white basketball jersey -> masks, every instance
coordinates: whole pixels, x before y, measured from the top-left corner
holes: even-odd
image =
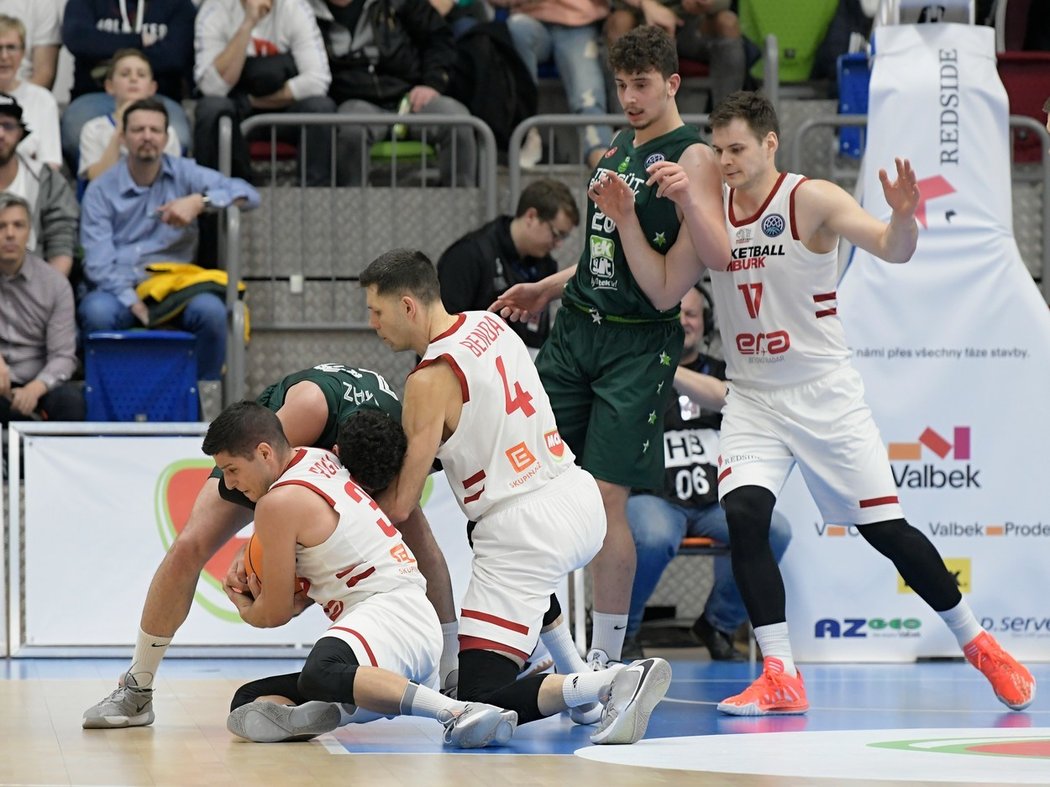
[[[815,254],[798,239],[794,195],[804,176],[783,172],[763,206],[752,217],[737,216],[733,206],[734,189],[725,188],[724,207],[732,257],[728,271],[711,273],[716,312],[730,380],[765,388],[795,385],[816,379],[846,364],[850,356],[836,308],[837,251]]]
[[[575,462],[574,454],[561,439],[548,398],[527,347],[500,317],[486,311],[460,313],[451,329],[432,340],[417,369],[444,360],[451,368],[461,384],[463,406],[457,430],[437,451],[457,501],[468,518],[475,521],[501,502],[541,488]]]
[[[296,448],[295,457],[271,489],[287,485],[298,485],[308,488],[323,498],[339,516],[336,528],[324,542],[313,547],[296,546],[296,575],[308,581],[307,594],[324,609],[326,615],[334,621],[353,605],[374,594],[395,591],[410,585],[426,589],[426,584],[413,555],[404,543],[400,534],[371,498],[354,482],[335,454],[319,448]]]

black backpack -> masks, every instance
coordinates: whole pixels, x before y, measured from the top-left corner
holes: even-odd
[[[513,129],[522,121],[536,114],[537,106],[537,87],[517,53],[507,27],[501,20],[474,25],[456,42],[457,58],[447,94],[465,105],[473,115],[487,123],[493,132],[499,147],[506,150]]]

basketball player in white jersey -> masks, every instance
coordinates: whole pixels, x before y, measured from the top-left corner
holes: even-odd
[[[403,468],[378,501],[395,522],[415,506],[435,457],[441,460],[454,495],[474,527],[470,533],[474,555],[471,578],[460,608],[459,699],[493,704],[516,711],[520,724],[602,700],[599,729],[590,737],[594,743],[632,743],[643,737],[651,710],[663,696],[672,677],[668,663],[658,658],[598,671],[590,671],[571,642],[553,591],[568,573],[587,564],[601,547],[607,529],[601,496],[594,478],[575,464],[573,452],[561,441],[551,406],[525,344],[498,315],[482,311],[450,315],[441,304],[438,279],[431,261],[421,252],[399,248],[380,256],[361,273],[360,284],[366,288],[370,322],[381,339],[396,351],[412,350],[423,358],[406,382],[402,420],[408,443]],[[545,643],[561,673],[515,679],[542,634]]]
[[[896,159],[896,180],[879,171],[885,198],[893,213],[886,224],[865,212],[851,196],[834,184],[776,170],[774,160],[780,134],[774,108],[764,97],[744,91],[731,95],[710,116],[713,146],[720,160],[725,187],[725,212],[733,259],[728,271],[711,273],[731,383],[722,426],[719,492],[730,525],[733,569],[765,660],[763,674],[745,691],[718,704],[722,712],[738,715],[801,713],[809,708],[803,681],[794,664],[788,636],[783,581],[767,540],[774,501],[793,466],[797,463],[826,523],[854,523],[865,540],[893,562],[900,575],[944,620],[955,635],[968,660],[985,674],[999,699],[1014,711],[1025,708],[1035,696],[1033,676],[981,628],[932,542],[904,519],[884,444],[864,399],[861,376],[854,370],[836,309],[837,245],[840,237],[890,263],[907,263],[915,250],[918,233],[914,215],[921,196],[909,161]]]
[[[400,466],[406,442],[395,420],[379,410],[361,411],[340,426],[340,451],[362,431],[374,433],[387,421],[397,428],[383,433],[384,443],[371,442],[371,478],[353,479],[334,453],[318,448],[289,446],[278,416],[261,404],[245,401],[227,407],[209,427],[202,449],[214,458],[228,488],[240,491],[255,504],[255,535],[262,547],[261,572],[248,576],[249,595],[227,585],[227,592],[245,622],[258,627],[280,627],[312,599],[333,622],[315,644],[301,672],[264,679],[240,687],[233,701],[227,729],[241,737],[260,742],[307,739],[343,724],[402,714],[432,717],[445,725],[445,741],[462,749],[505,743],[513,736],[516,714],[487,704],[458,702],[434,690],[443,637],[437,615],[426,596],[426,581],[399,533],[360,484],[387,484]]]

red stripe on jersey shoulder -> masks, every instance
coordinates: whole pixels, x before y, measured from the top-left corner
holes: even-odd
[[[431,339],[431,343],[448,337],[455,333],[462,326],[466,319],[466,314],[460,313],[455,315],[456,319],[452,325],[447,330],[435,337]]]
[[[452,356],[447,354],[442,354],[435,358],[427,359],[420,362],[413,371],[413,373],[441,361],[445,361],[459,381],[460,385],[463,403],[466,404],[470,399],[468,383],[466,377],[461,368]]]
[[[270,489],[286,486],[302,486],[314,492],[325,500],[331,508],[335,508],[335,500],[314,485],[304,480],[296,479],[292,479],[274,484]]]
[[[296,449],[296,452],[291,460],[286,467],[285,470],[286,471],[300,462],[305,457],[307,452],[305,448],[300,447]]]
[[[753,223],[762,215],[778,191],[787,173],[783,172],[780,176],[762,204],[753,215],[739,220],[736,217],[733,196],[735,193],[735,189],[730,189],[728,207],[728,217],[730,222],[734,227],[738,227]]]
[[[809,179],[803,176],[795,185],[792,189],[789,198],[789,213],[792,238],[797,241],[800,241],[795,216],[795,196],[798,188]]]

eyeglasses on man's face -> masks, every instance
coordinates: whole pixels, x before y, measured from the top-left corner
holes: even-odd
[[[23,50],[23,46],[18,44],[0,44],[0,54],[11,55],[17,54]]]
[[[554,225],[552,220],[543,220],[550,230],[554,241],[559,243],[565,241],[571,233],[571,231],[562,231],[557,229]]]

